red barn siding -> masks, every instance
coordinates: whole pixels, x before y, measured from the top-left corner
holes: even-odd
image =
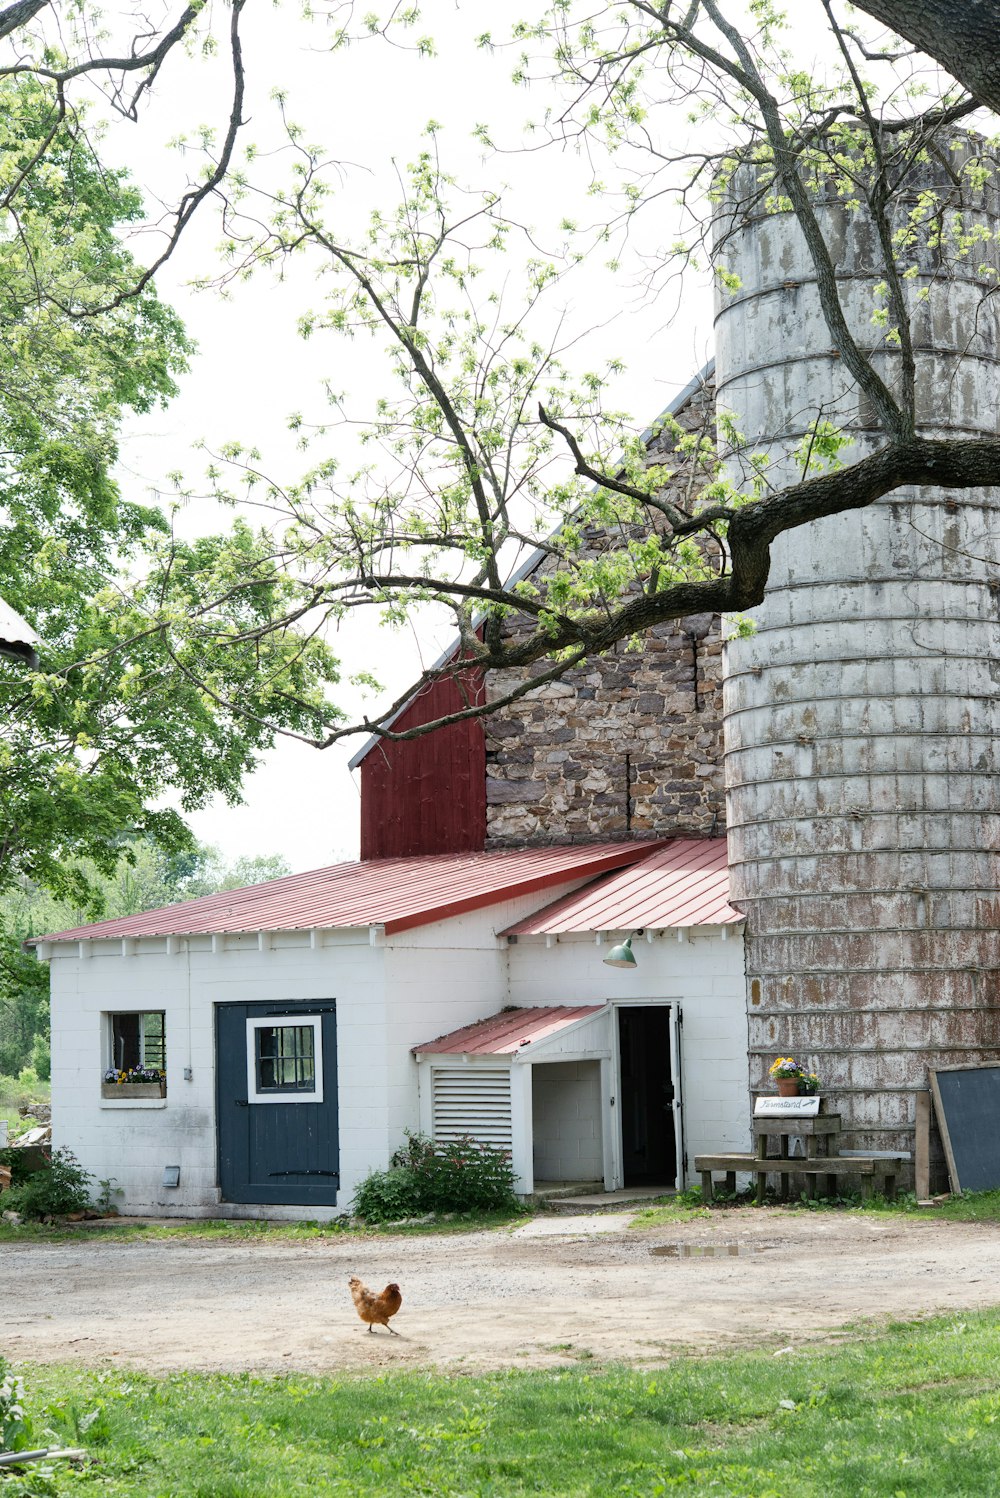
[[[481,720],[473,719],[453,724],[412,740],[375,743],[361,763],[361,859],[479,851],[484,848],[486,832],[486,783],[484,731]],[[461,683],[450,679],[433,683],[417,696],[392,725],[394,731],[401,731],[483,700],[482,677],[471,672]]]

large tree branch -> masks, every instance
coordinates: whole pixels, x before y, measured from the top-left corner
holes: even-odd
[[[34,18],[48,4],[48,0],[17,0],[17,2],[4,9],[0,14],[0,39],[3,39]]]
[[[1000,0],[856,0],[858,7],[934,58],[983,104],[1000,114]]]
[[[469,670],[470,661],[459,654],[428,671],[382,715],[332,730],[321,747],[360,733],[375,733],[388,740],[412,739],[450,723],[485,715],[571,668],[586,656],[600,654],[624,638],[647,631],[657,625],[701,613],[739,614],[763,602],[769,577],[771,544],[781,534],[817,520],[860,509],[903,486],[967,489],[1000,485],[1000,439],[959,441],[913,438],[890,445],[851,466],[794,485],[736,511],[729,523],[730,573],[710,580],[675,582],[653,594],[628,595],[616,605],[559,620],[485,647],[474,664],[483,671],[523,669],[562,653],[555,666],[525,680],[496,702],[475,705],[411,728],[396,730],[386,725],[396,711],[419,689]],[[492,601],[517,608],[522,600],[503,589]],[[438,581],[435,589],[444,596],[460,586]]]

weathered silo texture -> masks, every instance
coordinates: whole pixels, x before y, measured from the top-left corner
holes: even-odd
[[[791,1053],[820,1072],[830,1107],[843,1113],[849,1148],[913,1150],[915,1092],[926,1087],[928,1067],[1000,1061],[1000,780],[1000,490],[894,492],[869,508],[791,532],[776,543],[768,598],[754,613],[757,634],[726,646],[724,697],[728,820],[734,898],[746,913],[752,1088],[763,1088],[772,1058]],[[749,442],[770,454],[772,483],[799,474],[792,454],[818,413],[850,431],[847,463],[882,444],[869,408],[837,356],[820,310],[815,273],[794,215],[735,206],[751,184],[743,168],[726,207],[723,263],[740,278],[740,289],[721,296],[717,319],[717,398]],[[993,179],[975,188],[954,181],[976,144],[966,141],[917,169],[892,213],[898,228],[929,186],[946,200],[940,220],[951,227],[955,210],[978,242],[965,258],[921,234],[910,254],[919,274],[905,283],[913,311],[919,431],[924,435],[994,436],[1000,428],[1000,297],[988,267],[1000,268],[998,201]],[[872,319],[881,271],[872,222],[863,211],[817,193],[817,214],[832,252],[848,324],[888,385],[899,381],[899,355]]]

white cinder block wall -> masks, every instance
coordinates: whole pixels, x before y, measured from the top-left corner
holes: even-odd
[[[78,942],[51,944],[53,1136],[56,1144],[70,1149],[95,1179],[115,1177],[118,1210],[137,1215],[227,1216],[318,1219],[347,1211],[359,1181],[373,1168],[383,1168],[408,1129],[419,1129],[418,1074],[410,1047],[494,1013],[507,1003],[507,944],[495,933],[587,881],[575,879],[545,891],[385,938],[367,928],[318,932],[315,946],[308,931],[269,933],[263,948],[255,933],[211,937],[171,938],[144,938],[127,944],[115,940]],[[215,1116],[215,1005],[224,1002],[298,1002],[337,1000],[340,1187],[337,1208],[260,1206],[219,1202]],[[101,1100],[100,1081],[107,1064],[106,1015],[119,1011],[165,1011],[168,1088],[166,1100]],[[180,1188],[162,1186],[163,1166],[180,1165]]]
[[[587,882],[579,879],[564,885],[445,920],[380,939],[385,958],[386,1023],[393,1042],[387,1053],[387,1081],[389,1102],[387,1148],[389,1155],[402,1143],[405,1129],[417,1130],[419,1123],[418,1071],[411,1049],[496,1013],[511,1001],[508,991],[508,946],[497,934],[547,903]]]
[[[55,1143],[70,1148],[95,1178],[113,1177],[124,1193],[119,1209],[139,1215],[322,1217],[347,1210],[357,1185],[370,1169],[384,1167],[406,1130],[420,1127],[418,1073],[411,1047],[495,1013],[505,1005],[589,1004],[628,1000],[684,1005],[682,1073],[686,1151],[690,1162],[698,1151],[747,1148],[749,1139],[747,1045],[742,929],[701,928],[678,940],[676,931],[634,943],[639,967],[633,972],[607,969],[591,936],[562,938],[549,949],[541,938],[510,945],[496,933],[584,881],[577,881],[387,938],[366,928],[318,933],[276,931],[262,944],[253,934],[206,938],[144,938],[133,943],[94,941],[51,946],[53,1123]],[[338,1074],[341,1186],[337,1208],[282,1208],[220,1203],[217,1182],[215,1111],[215,1005],[224,1002],[297,1002],[337,1000]],[[166,1016],[168,1092],[166,1100],[101,1100],[100,1081],[108,1060],[105,1036],[108,1013],[162,1009]],[[571,1131],[570,1111],[583,1120],[590,1097],[596,1121],[603,1106],[598,1062],[536,1065],[536,1172],[540,1178],[575,1178],[563,1146]],[[577,1132],[577,1180],[602,1176],[600,1126]],[[180,1165],[180,1188],[162,1186],[163,1166]]]
[[[675,930],[656,935],[651,943],[637,937],[632,943],[638,964],[634,970],[610,969],[601,962],[610,944],[598,948],[592,935],[564,935],[550,948],[542,938],[521,938],[509,950],[509,1003],[523,1005],[623,1002],[680,1003],[683,1011],[681,1081],[688,1178],[693,1178],[693,1160],[696,1153],[748,1149],[750,1144],[747,1020],[742,926],[728,928],[725,941],[718,927],[688,928],[680,941]]]
[[[531,1066],[532,1082],[533,1162],[535,1186],[544,1181],[602,1181],[604,1176],[604,1156],[602,1144],[602,1104],[600,1078],[601,1068],[598,1060],[555,1063],[536,1063]]]
[[[117,1200],[122,1212],[155,1215],[321,1218],[343,1210],[222,1204],[218,1193],[215,1120],[215,1004],[337,999],[341,1202],[346,1203],[373,1160],[384,1160],[388,1082],[382,951],[372,947],[366,930],[323,933],[323,945],[311,949],[309,933],[273,933],[270,949],[259,950],[256,935],[228,936],[223,950],[213,951],[210,937],[175,938],[178,950],[167,954],[165,938],[141,939],[134,954],[122,957],[121,941],[92,942],[90,956],[78,958],[76,943],[52,947],[52,1085],[54,1142],[71,1149],[96,1179],[113,1176],[125,1194]],[[106,1014],[129,1011],[165,1011],[168,1094],[164,1102],[101,1100],[100,1080],[108,1061],[105,1049]],[[180,1188],[162,1187],[163,1166],[181,1165]]]

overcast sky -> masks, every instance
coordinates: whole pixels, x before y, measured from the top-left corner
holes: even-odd
[[[412,160],[429,117],[441,122],[440,147],[446,169],[471,188],[506,186],[507,212],[531,226],[541,243],[557,243],[560,218],[592,222],[601,208],[586,192],[593,168],[570,150],[523,150],[524,124],[543,115],[547,96],[511,83],[515,54],[475,47],[484,9],[429,0],[422,29],[433,34],[439,55],[426,60],[377,40],[334,54],[324,50],[322,30],[300,22],[290,7],[246,9],[249,137],[265,149],[278,141],[272,89],[287,89],[290,114],[345,167],[336,212],[349,228],[363,224],[373,205],[393,206],[396,165]],[[299,339],[295,319],[317,300],[316,285],[306,267],[280,287],[262,278],[235,289],[229,300],[190,288],[190,281],[212,265],[219,221],[205,214],[159,279],[160,293],[178,308],[200,348],[193,367],[170,409],[132,422],[123,444],[121,482],[137,497],[178,469],[196,480],[206,460],[193,446],[201,438],[212,448],[231,438],[250,439],[263,449],[265,469],[288,480],[303,463],[286,429],[291,410],[321,413],[320,380],[351,390],[355,413],[365,415],[377,395],[390,387],[363,353],[344,341]],[[636,285],[638,262],[626,256],[620,272],[609,274],[598,257],[561,292],[570,331],[589,334],[577,348],[578,369],[593,368],[611,354],[624,358],[627,367],[612,401],[644,425],[682,388],[711,354],[711,303],[706,288],[692,287],[679,310],[670,301],[643,302]],[[246,783],[243,807],[215,805],[191,818],[197,835],[230,856],[280,851],[296,871],[358,855],[358,786],[346,766],[360,739],[321,753],[285,740]],[[152,114],[129,133],[114,129],[111,146],[145,186],[168,202],[180,181],[181,162],[165,145],[171,135],[225,115],[224,80],[211,64],[185,63],[183,90],[175,73],[164,73]],[[387,701],[410,680],[420,656],[435,658],[447,637],[429,623],[419,638],[359,624],[344,627],[336,643],[348,670],[367,665],[384,681]],[[674,239],[677,228],[666,205],[646,216],[635,249]],[[195,531],[216,528],[220,516],[206,503],[192,502],[183,522]],[[472,131],[486,121],[504,154],[485,156]],[[357,712],[359,698],[345,689],[344,706]]]

